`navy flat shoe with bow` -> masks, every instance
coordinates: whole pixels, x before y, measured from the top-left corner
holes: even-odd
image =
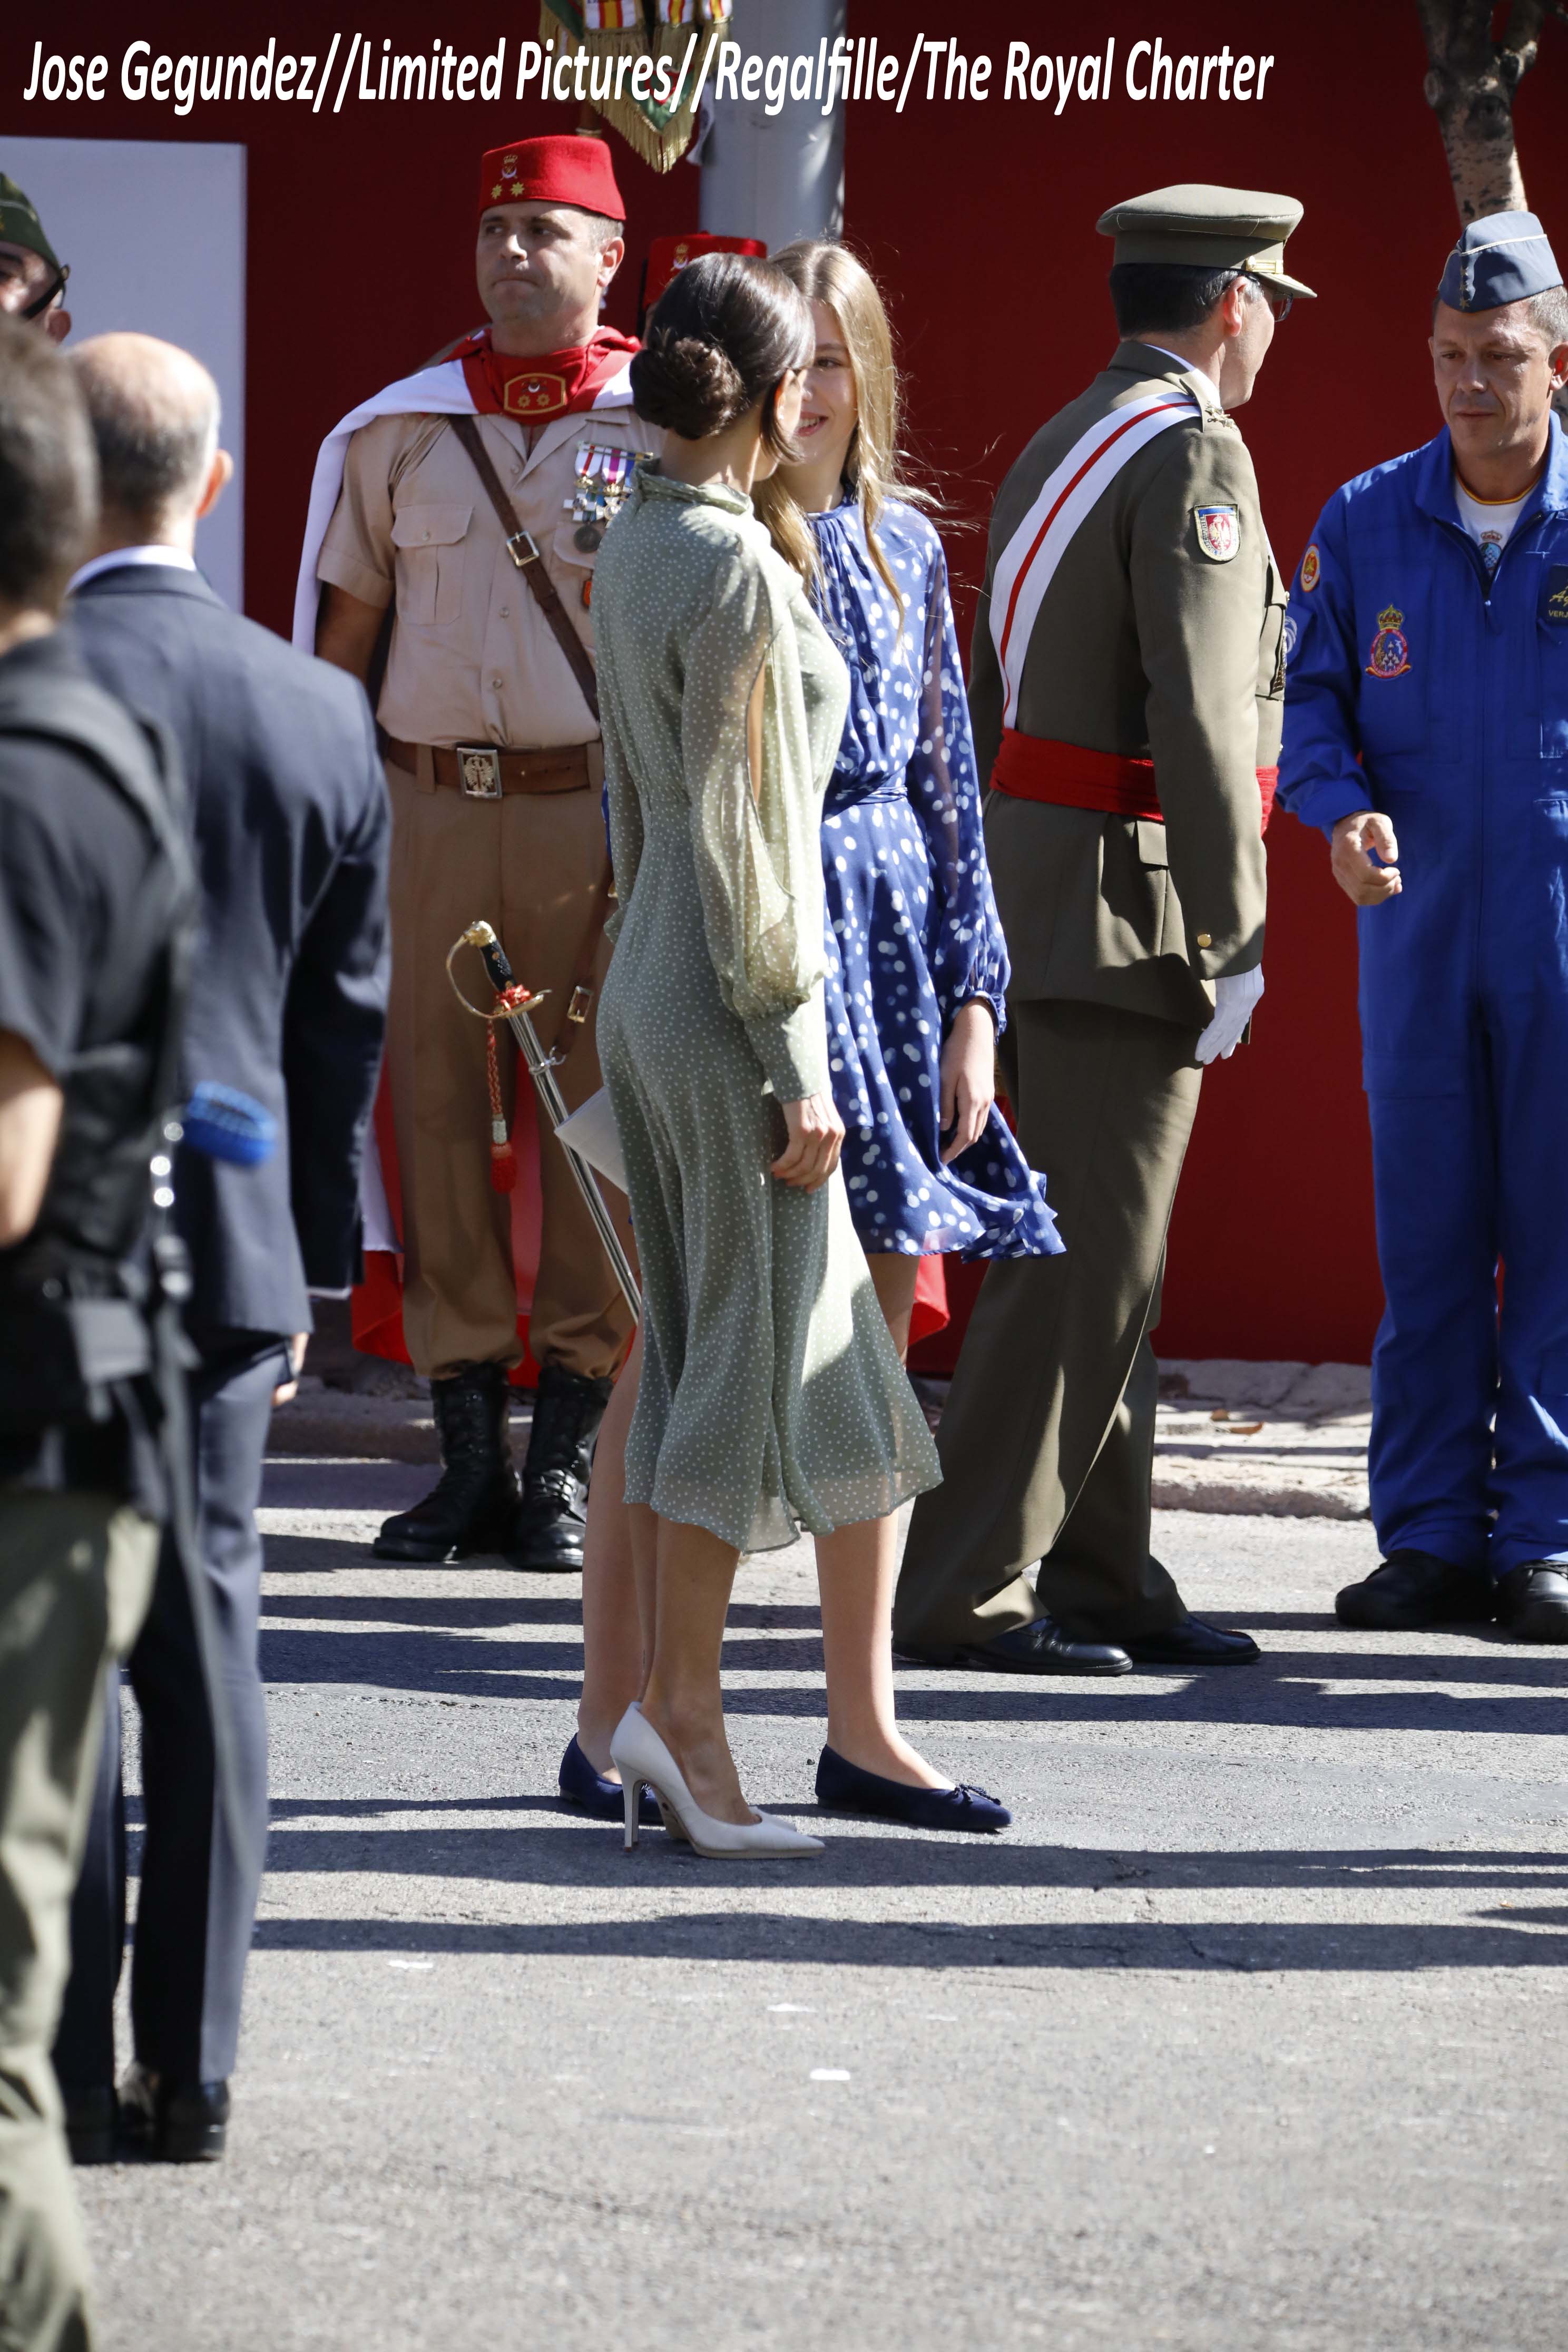
[[[574,1736],[563,1755],[559,1772],[560,1793],[564,1801],[597,1818],[622,1823],[624,1820],[625,1801],[622,1784],[597,1772]],[[656,1828],[660,1825],[660,1815],[651,1789],[643,1790],[638,1817],[643,1825]]]
[[[816,1791],[819,1803],[830,1810],[891,1820],[914,1828],[973,1832],[994,1832],[1006,1828],[1013,1819],[1009,1810],[983,1790],[961,1784],[945,1790],[918,1787],[884,1778],[853,1765],[829,1747],[824,1747],[817,1768]]]

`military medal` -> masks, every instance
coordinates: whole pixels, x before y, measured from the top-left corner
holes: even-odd
[[[575,452],[574,496],[563,503],[575,525],[574,546],[587,555],[597,551],[605,530],[629,493],[637,453],[619,446],[581,444]]]

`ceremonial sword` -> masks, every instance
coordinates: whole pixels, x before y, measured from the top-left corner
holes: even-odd
[[[525,1061],[552,1131],[558,1131],[570,1115],[554,1076],[558,1057],[545,1053],[529,1014],[529,1008],[543,997],[519,987],[504,950],[490,923],[481,919],[466,929],[447,957],[450,978],[452,958],[464,943],[478,948],[506,1020]],[[568,1142],[563,1141],[569,1166],[603,1244],[617,1283],[634,1318],[641,1318],[641,1301],[636,1276],[592,1168]]]

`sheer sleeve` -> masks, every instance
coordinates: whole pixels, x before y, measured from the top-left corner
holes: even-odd
[[[687,647],[682,691],[681,738],[694,854],[707,941],[724,1002],[745,1025],[751,1044],[781,1101],[828,1090],[826,1040],[819,985],[826,970],[821,867],[806,713],[795,624],[784,594],[770,579],[758,552],[740,544],[726,553],[712,603]],[[748,751],[746,713],[759,676],[763,678],[761,772],[753,783]]]
[[[933,882],[932,978],[945,1024],[963,1003],[977,996],[988,1000],[1001,1027],[1010,964],[992,888],[984,848],[978,774],[943,554],[933,541],[928,575],[919,730],[907,772],[909,797],[926,835]]]

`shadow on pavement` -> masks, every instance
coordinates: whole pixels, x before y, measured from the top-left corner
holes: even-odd
[[[1568,1676],[1555,1654],[1500,1651],[1405,1654],[1367,1646],[1367,1637],[1347,1635],[1344,1650],[1268,1653],[1255,1665],[1201,1673],[1145,1671],[1117,1678],[1005,1676],[913,1667],[899,1672],[899,1712],[911,1723],[1072,1722],[1287,1724],[1306,1728],[1551,1734],[1568,1729]],[[396,1603],[398,1630],[358,1630],[368,1608],[351,1599],[311,1595],[309,1613],[287,1596],[268,1595],[268,1614],[344,1617],[354,1629],[336,1633],[292,1624],[266,1626],[261,1642],[262,1672],[268,1683],[304,1685],[329,1684],[479,1699],[531,1701],[570,1697],[582,1670],[581,1644],[574,1639],[504,1640],[482,1628],[559,1622],[553,1600],[526,1603],[447,1598]],[[816,1636],[727,1640],[725,1670],[810,1677],[803,1685],[727,1684],[726,1704],[736,1715],[820,1718],[822,1653]],[[1410,1684],[1408,1690],[1337,1688],[1342,1684]],[[1494,1691],[1436,1686],[1503,1685]]]
[[[646,1831],[636,1854],[623,1855],[619,1825],[599,1822],[534,1792],[510,1801],[513,1811],[552,1811],[560,1826],[404,1827],[395,1825],[307,1828],[296,1824],[312,1812],[342,1820],[348,1807],[341,1801],[313,1807],[307,1799],[276,1806],[267,1863],[272,1874],[362,1873],[537,1885],[611,1883],[620,1889],[654,1872],[657,1883],[689,1883],[693,1869],[718,1885],[755,1888],[775,1874],[792,1887],[1049,1888],[1163,1890],[1202,1888],[1387,1893],[1436,1888],[1469,1889],[1494,1901],[1507,1885],[1526,1897],[1568,1890],[1568,1855],[1512,1851],[1447,1853],[1439,1849],[1200,1850],[1129,1852],[1026,1843],[1016,1837],[902,1835],[856,1825],[809,1803],[775,1800],[780,1813],[821,1829],[829,1841],[824,1854],[798,1864],[722,1864],[703,1860],[659,1831]],[[364,1801],[363,1813],[373,1819],[439,1810],[418,1800]],[[480,1800],[471,1811],[500,1810],[506,1800]]]
[[[978,1927],[843,1920],[767,1913],[726,1911],[643,1919],[553,1925],[361,1919],[260,1920],[254,1939],[262,1950],[569,1958],[704,1959],[758,1964],[948,1969],[986,1968],[1150,1969],[1250,1973],[1407,1971],[1427,1969],[1559,1967],[1568,1960],[1568,1936],[1492,1925],[1375,1926],[1162,1922]]]

